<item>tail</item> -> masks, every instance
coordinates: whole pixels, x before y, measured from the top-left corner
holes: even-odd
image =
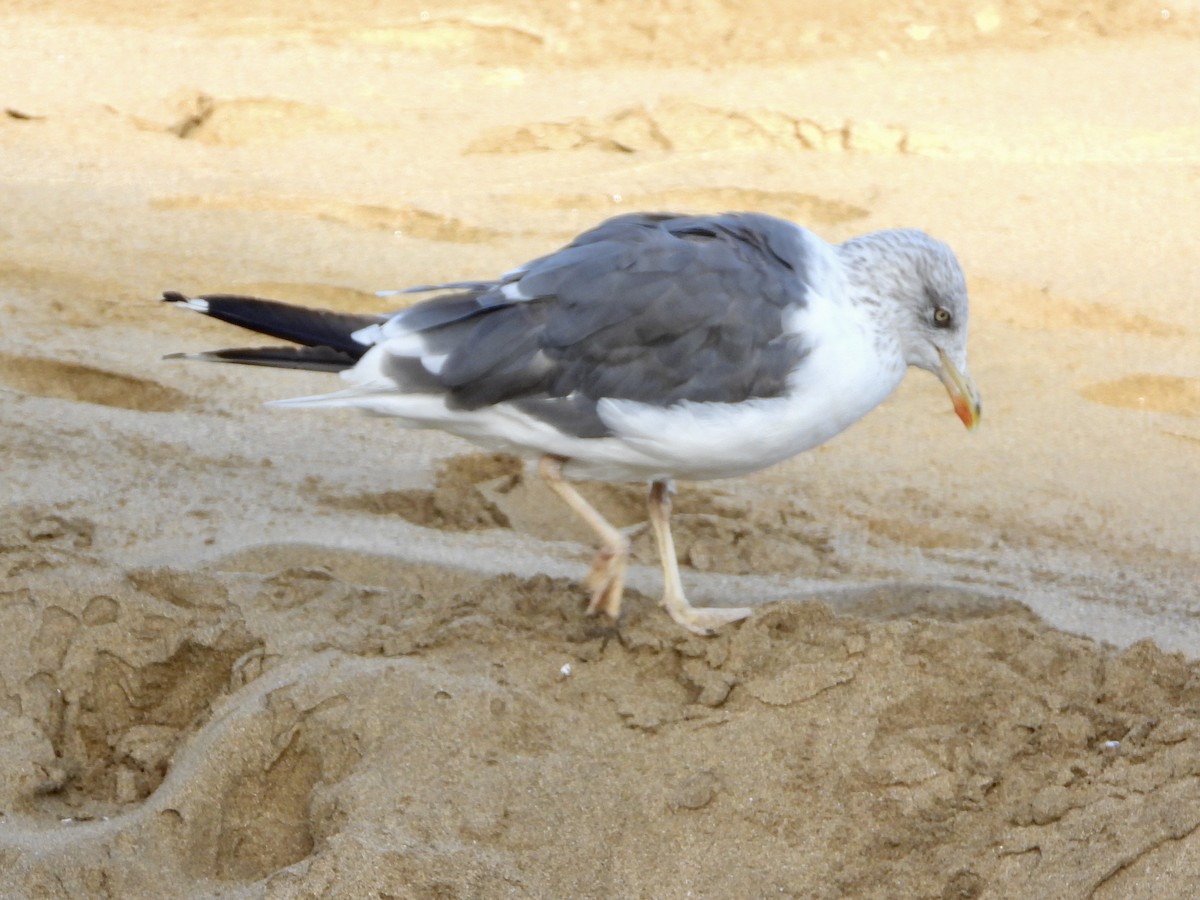
[[[168,290],[161,299],[253,331],[301,345],[296,347],[235,348],[192,354],[172,354],[166,358],[185,358],[263,366],[337,372],[353,367],[370,346],[354,339],[355,332],[386,320],[386,316],[348,314],[296,306],[270,300],[234,295],[208,295],[192,297]]]

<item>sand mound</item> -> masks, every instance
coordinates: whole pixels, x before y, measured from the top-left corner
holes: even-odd
[[[1145,641],[1121,653],[1048,628],[1025,611],[970,605],[888,621],[836,615],[822,603],[777,602],[715,640],[681,636],[644,596],[631,597],[631,615],[618,630],[581,616],[576,586],[562,580],[470,577],[454,571],[408,567],[406,588],[357,583],[323,570],[289,568],[263,575],[160,569],[97,573],[66,590],[51,570],[33,566],[6,604],[4,835],[8,885],[29,895],[54,882],[70,894],[138,895],[149,882],[178,891],[231,894],[256,883],[271,896],[300,896],[317,884],[333,895],[683,895],[757,896],[815,883],[821,896],[1128,896],[1122,886],[1193,854],[1200,813],[1200,668]],[[78,539],[18,520],[9,522],[5,556],[71,551]],[[135,845],[139,852],[114,867],[112,855]]]

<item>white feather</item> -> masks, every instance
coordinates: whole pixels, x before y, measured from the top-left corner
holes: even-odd
[[[425,355],[420,357],[421,364],[428,372],[434,375],[439,375],[447,359],[449,354],[439,354],[437,355]]]
[[[373,324],[352,332],[350,336],[355,342],[365,346],[372,346],[377,343],[382,339],[382,328],[380,324]]]
[[[194,298],[188,297],[178,304],[187,308],[198,312],[208,314],[210,307],[208,301],[200,298]]]

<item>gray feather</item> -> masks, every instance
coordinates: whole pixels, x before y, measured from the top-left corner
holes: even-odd
[[[783,333],[785,312],[806,305],[806,248],[794,226],[757,213],[691,217],[666,214],[638,214],[613,218],[586,232],[562,250],[536,260],[496,282],[446,285],[457,293],[425,301],[397,315],[406,330],[420,331],[431,353],[448,356],[435,378],[454,407],[472,409],[507,401],[577,437],[599,437],[606,433],[595,407],[602,398],[626,399],[666,406],[682,401],[733,402],[783,393],[788,375],[809,350],[796,337]]]

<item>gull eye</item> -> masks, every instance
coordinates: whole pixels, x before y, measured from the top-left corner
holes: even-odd
[[[938,306],[934,311],[933,316],[933,320],[935,325],[940,328],[946,328],[950,326],[952,321],[952,315],[949,310]]]

